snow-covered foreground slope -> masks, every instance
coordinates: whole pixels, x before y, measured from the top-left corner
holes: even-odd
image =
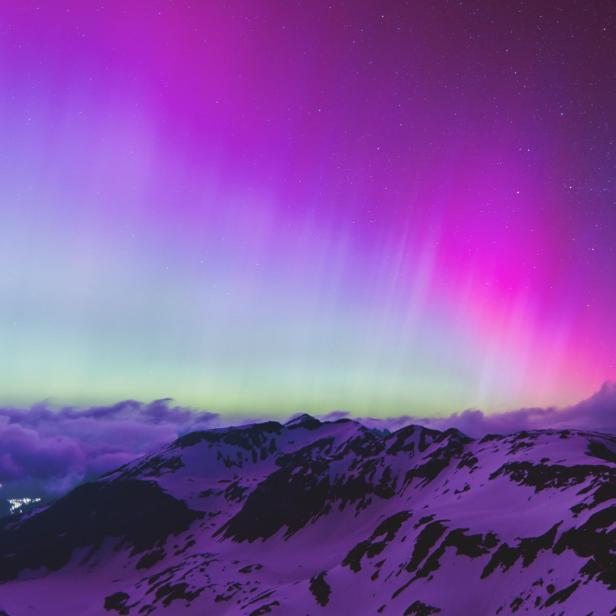
[[[439,432],[411,425],[392,434],[370,430],[348,419],[322,423],[305,415],[285,425],[274,422],[188,434],[167,447],[119,469],[96,482],[80,486],[48,508],[2,521],[0,532],[0,609],[10,616],[194,614],[221,615],[391,614],[402,615],[564,614],[601,616],[616,613],[616,437],[601,434],[571,431],[541,431],[473,440],[454,430]]]

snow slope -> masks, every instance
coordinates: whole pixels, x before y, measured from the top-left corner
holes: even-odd
[[[186,614],[230,615],[383,614],[408,615],[559,614],[603,616],[616,613],[616,436],[578,431],[536,431],[472,440],[456,430],[441,432],[411,425],[391,434],[369,429],[348,419],[325,423],[304,415],[284,425],[273,422],[193,433],[92,483],[81,486],[47,508],[32,513],[6,518],[0,523],[0,609],[10,616]]]

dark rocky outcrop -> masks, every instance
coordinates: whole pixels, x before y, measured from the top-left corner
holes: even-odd
[[[331,593],[331,588],[326,580],[326,572],[322,572],[311,578],[309,586],[310,590],[318,604],[325,607],[329,601],[329,597]]]
[[[202,514],[190,510],[183,502],[167,494],[153,481],[127,480],[115,482],[98,482],[83,484],[37,515],[26,519],[17,525],[6,526],[0,530],[0,580],[13,579],[21,570],[45,568],[51,570],[59,569],[69,561],[74,550],[81,547],[98,548],[105,539],[117,539],[136,553],[143,551],[165,540],[171,534],[183,531]]]

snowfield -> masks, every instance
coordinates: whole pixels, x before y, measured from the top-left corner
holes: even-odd
[[[205,614],[215,616],[278,614],[288,616],[361,614],[469,616],[523,614],[606,616],[616,611],[616,436],[571,430],[523,432],[506,436],[490,435],[476,441],[453,429],[442,432],[411,425],[392,433],[367,428],[349,418],[326,423],[304,415],[284,425],[274,422],[189,433],[168,446],[74,490],[51,505],[31,513],[11,515],[0,522],[0,615],[84,616]]]

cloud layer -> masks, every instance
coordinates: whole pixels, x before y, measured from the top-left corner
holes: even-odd
[[[61,493],[76,483],[103,473],[176,438],[186,432],[220,426],[219,416],[212,413],[194,411],[172,405],[170,400],[159,400],[147,404],[129,400],[109,406],[101,406],[82,409],[70,408],[55,409],[45,404],[36,405],[27,410],[0,408],[0,479],[4,494],[21,495],[35,491],[45,494]]]
[[[147,404],[130,400],[107,406],[99,406],[82,409],[69,407],[57,409],[45,404],[36,405],[29,409],[0,408],[0,497],[35,495],[58,495],[78,483],[101,474],[174,439],[187,432],[229,425],[232,420],[213,413],[198,411],[173,405],[171,400],[164,399]],[[568,408],[525,408],[499,414],[486,414],[479,410],[468,410],[440,418],[426,418],[405,416],[386,419],[360,418],[361,422],[368,426],[394,430],[413,423],[437,429],[456,428],[474,438],[489,433],[508,433],[524,430],[553,428],[558,429],[569,428],[616,433],[616,383],[607,383],[590,398]],[[350,415],[343,412],[334,412],[323,418],[332,419]],[[245,423],[248,418],[236,419],[234,423]]]
[[[471,409],[445,417],[427,418],[405,416],[386,419],[363,419],[362,423],[369,426],[386,428],[394,430],[413,423],[440,430],[453,427],[472,437],[480,437],[489,433],[510,433],[523,430],[546,429],[577,429],[612,433],[616,434],[616,382],[609,382],[604,384],[599,391],[589,398],[572,406],[563,409],[551,408],[524,408],[496,414],[487,414],[479,410]],[[346,415],[342,413],[328,416],[330,417]]]

